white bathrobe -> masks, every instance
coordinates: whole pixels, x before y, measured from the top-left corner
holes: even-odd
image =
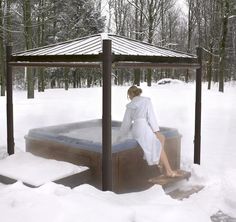
[[[139,143],[144,152],[144,159],[147,161],[148,165],[153,165],[159,163],[160,155],[162,147],[160,142],[154,133],[154,132],[159,131],[159,127],[156,120],[152,105],[150,98],[145,97],[141,96],[137,96],[132,99],[130,103],[127,104],[125,113],[122,124],[120,130],[120,137],[123,137],[128,134],[128,133],[131,128],[132,135],[135,140]]]

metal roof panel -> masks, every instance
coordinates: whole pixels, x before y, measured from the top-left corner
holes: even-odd
[[[26,51],[13,54],[13,56],[40,56],[69,55],[99,55],[102,51],[102,42],[104,33],[95,35],[89,36],[72,40],[38,48]],[[126,37],[106,33],[107,38],[112,40],[112,50],[113,54],[117,55],[134,56],[151,56],[164,57],[187,58],[196,58],[196,56],[192,55],[182,52],[172,50],[136,40],[130,39]]]

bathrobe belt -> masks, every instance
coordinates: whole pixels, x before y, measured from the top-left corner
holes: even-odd
[[[137,118],[139,119],[134,119],[133,122],[143,121],[147,121],[146,120],[145,118]]]

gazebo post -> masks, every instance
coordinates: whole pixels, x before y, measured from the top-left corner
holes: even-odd
[[[201,47],[197,47],[197,52],[198,62],[200,66],[200,67],[196,69],[196,92],[195,111],[195,126],[194,145],[194,163],[196,164],[200,164],[201,146],[201,104],[202,78],[202,49]]]
[[[107,39],[104,39],[103,42],[102,66],[103,78],[103,104],[102,125],[102,190],[104,191],[108,191],[106,190],[112,191],[112,152],[111,131],[111,75],[112,63],[111,44],[111,40]]]
[[[12,80],[12,68],[10,64],[8,63],[11,61],[12,47],[11,45],[7,45],[6,48],[6,93],[7,91],[6,97],[7,101],[6,105],[7,113],[7,151],[9,155],[14,154],[14,136],[13,117],[13,99]]]

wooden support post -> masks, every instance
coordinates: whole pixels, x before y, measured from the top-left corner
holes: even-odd
[[[9,155],[14,154],[14,136],[13,117],[13,99],[12,80],[12,68],[10,64],[8,63],[11,61],[12,47],[13,46],[10,45],[6,46],[6,89],[7,95],[6,93],[7,105],[7,129],[7,151]]]
[[[194,145],[194,163],[196,164],[200,164],[201,146],[201,104],[202,78],[202,48],[198,46],[197,51],[198,60],[200,67],[196,69],[196,92],[195,111],[195,126]]]
[[[103,39],[103,53],[102,60],[103,82],[103,105],[102,126],[102,190],[104,191],[108,191],[106,190],[112,191],[112,151],[111,130],[111,75],[112,63],[111,44],[111,40],[107,39]]]

